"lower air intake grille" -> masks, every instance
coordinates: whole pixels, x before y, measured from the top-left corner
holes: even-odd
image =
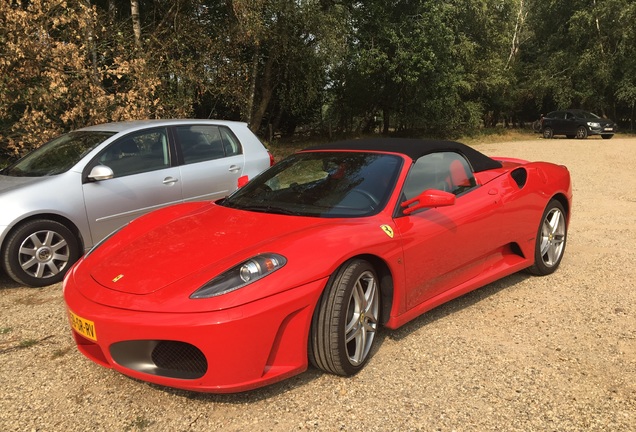
[[[203,376],[207,369],[207,362],[205,357],[201,351],[195,346],[183,342],[171,341],[160,341],[154,349],[151,356],[153,361],[159,368],[172,370],[188,374],[198,375],[197,377]]]
[[[179,341],[161,340],[135,340],[113,343],[110,348],[111,357],[119,364],[127,368],[141,372],[159,376],[182,379],[197,379],[203,377],[207,371],[208,366],[206,358],[201,350],[191,344]]]

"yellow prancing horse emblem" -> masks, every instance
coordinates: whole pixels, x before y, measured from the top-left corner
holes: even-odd
[[[392,228],[388,225],[381,225],[381,229],[391,238],[395,237],[394,236],[394,233]]]

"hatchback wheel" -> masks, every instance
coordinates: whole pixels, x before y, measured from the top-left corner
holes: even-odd
[[[567,231],[565,211],[561,203],[556,200],[551,200],[543,214],[536,238],[535,249],[535,263],[527,270],[531,273],[537,275],[547,275],[553,273],[558,267],[562,259],[565,249],[567,237]]]
[[[586,128],[583,126],[579,126],[577,129],[576,134],[576,138],[579,139],[583,139],[587,138],[588,134],[587,128]]]
[[[55,221],[41,219],[29,221],[19,226],[8,237],[2,255],[2,264],[8,275],[17,282],[29,286],[40,287],[60,282],[70,267],[80,256],[78,241],[71,231],[64,225]]]
[[[543,130],[543,136],[545,139],[549,139],[553,138],[554,133],[552,128],[548,127],[545,127]]]
[[[345,376],[353,375],[363,367],[369,358],[379,323],[380,297],[378,279],[374,269],[367,261],[356,259],[343,265],[330,279],[318,303],[311,326],[309,345],[309,358],[314,366],[327,372]]]

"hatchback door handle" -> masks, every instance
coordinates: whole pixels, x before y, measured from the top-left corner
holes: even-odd
[[[229,171],[232,172],[237,172],[239,171],[241,167],[237,165],[232,165],[229,167]]]
[[[165,179],[164,177],[163,184],[166,185],[171,185],[179,181],[177,180],[179,179],[172,177],[166,177]]]

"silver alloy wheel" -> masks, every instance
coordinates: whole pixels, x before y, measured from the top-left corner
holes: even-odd
[[[545,127],[543,130],[543,137],[546,139],[552,139],[554,134],[552,128],[548,127]]]
[[[546,215],[541,228],[540,254],[543,262],[547,267],[551,267],[559,262],[564,249],[566,231],[565,218],[562,212],[559,208],[553,208]]]
[[[346,316],[345,337],[346,348],[349,361],[352,365],[357,366],[364,362],[368,355],[372,345],[377,329],[379,318],[379,309],[378,286],[375,276],[369,270],[360,275],[355,284],[350,298]]]
[[[28,236],[21,244],[19,248],[19,263],[24,272],[33,277],[40,278],[53,276],[63,271],[68,264],[70,257],[70,250],[65,238],[55,231],[44,230],[35,232]]]
[[[583,126],[579,126],[577,129],[576,134],[576,138],[579,139],[583,139],[587,138],[588,134],[587,129]]]

